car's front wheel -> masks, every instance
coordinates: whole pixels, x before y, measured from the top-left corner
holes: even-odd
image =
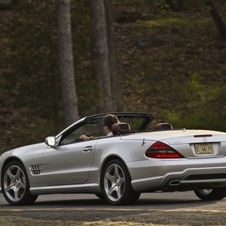
[[[101,188],[106,200],[111,204],[114,205],[119,205],[132,204],[136,202],[139,199],[140,193],[136,192],[132,189],[130,176],[128,171],[126,167],[123,163],[123,162],[117,159],[113,160],[112,160],[106,164],[102,173],[101,178]]]
[[[36,200],[38,196],[32,195],[29,190],[30,188],[28,177],[26,173],[26,171],[23,165],[18,161],[12,161],[5,166],[3,170],[1,185],[2,185],[2,191],[6,201],[12,205],[25,205],[32,204]]]
[[[223,188],[206,189],[196,190],[193,192],[197,195],[196,196],[203,200],[220,200],[226,197],[226,187],[221,187]]]

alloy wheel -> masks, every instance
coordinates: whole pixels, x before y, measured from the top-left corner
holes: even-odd
[[[22,169],[17,165],[11,165],[5,172],[3,180],[3,187],[5,194],[11,202],[18,202],[24,197],[26,190],[26,177]]]
[[[125,178],[125,174],[122,168],[117,164],[112,164],[106,169],[104,177],[104,187],[105,193],[110,200],[114,202],[120,200],[120,199],[123,195],[125,191],[126,182]]]

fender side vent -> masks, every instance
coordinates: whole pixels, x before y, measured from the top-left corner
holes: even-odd
[[[41,169],[39,165],[33,165],[29,166],[29,168],[31,175],[35,176],[36,175],[40,175],[41,171]]]

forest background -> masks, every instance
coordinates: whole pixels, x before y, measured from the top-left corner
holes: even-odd
[[[226,41],[220,33],[210,13],[210,8],[205,5],[203,0],[113,0],[112,13],[113,13],[115,65],[117,73],[114,77],[117,81],[117,93],[112,92],[112,96],[117,97],[111,111],[130,111],[153,113],[156,117],[155,122],[169,122],[176,128],[199,128],[226,131]],[[44,141],[45,137],[56,134],[65,128],[63,104],[59,67],[57,35],[56,4],[55,0],[34,0],[15,1],[9,9],[0,11],[0,134],[0,152],[19,146]],[[95,56],[92,50],[94,43],[93,38],[94,33],[91,21],[90,0],[71,0],[72,41],[73,45],[74,72],[78,109],[78,113],[80,117],[87,115],[105,112],[100,106],[102,88],[98,82],[98,76],[94,70]],[[211,0],[223,21],[226,21],[226,0]]]

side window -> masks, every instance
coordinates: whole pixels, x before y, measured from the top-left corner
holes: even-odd
[[[60,145],[65,145],[77,142],[79,139],[80,135],[84,134],[88,136],[93,136],[95,137],[104,136],[103,126],[103,122],[101,117],[100,119],[94,119],[87,122],[85,122],[79,126],[71,129],[72,130],[66,133],[68,134],[64,134],[60,143]]]

